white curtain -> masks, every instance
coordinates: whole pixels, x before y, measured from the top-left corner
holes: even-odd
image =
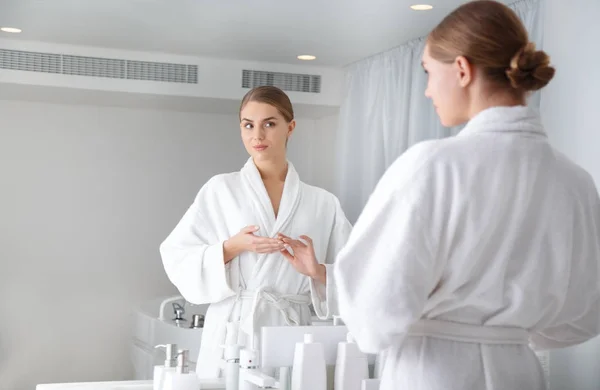
[[[448,129],[442,126],[430,102],[424,95],[426,84],[426,75],[421,66],[421,58],[425,43],[425,38],[419,38],[391,50],[360,61],[347,67],[346,74],[345,96],[341,106],[338,132],[337,185],[337,192],[343,207],[351,222],[355,221],[379,179],[392,162],[408,148],[416,143],[427,139],[440,138],[456,134],[461,128]],[[511,5],[524,22],[530,33],[530,39],[541,47],[543,30],[540,0],[523,0]],[[530,104],[539,107],[539,94],[531,97]]]

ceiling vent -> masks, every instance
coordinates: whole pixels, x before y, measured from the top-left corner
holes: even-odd
[[[290,73],[283,73],[252,70],[242,70],[242,88],[252,88],[260,86],[274,86],[286,91],[304,92],[313,93],[320,93],[321,89],[321,76],[319,75],[296,74]]]
[[[193,84],[198,84],[198,65],[192,65],[141,61],[56,54],[0,49],[0,69],[25,71],[82,76],[121,79]]]

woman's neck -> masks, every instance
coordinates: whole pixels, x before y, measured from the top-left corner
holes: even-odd
[[[288,168],[287,159],[280,159],[282,160],[255,161],[254,162],[260,174],[263,181],[270,181],[274,180],[285,181],[287,174]]]
[[[469,120],[484,110],[494,107],[502,107],[523,106],[527,105],[525,96],[521,97],[516,96],[513,94],[502,91],[490,94],[489,92],[485,93],[479,93],[476,99],[474,99],[469,111]]]

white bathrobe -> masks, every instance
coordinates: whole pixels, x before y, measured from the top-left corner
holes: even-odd
[[[289,163],[277,219],[259,172],[250,158],[241,171],[213,177],[202,187],[193,203],[177,226],[160,247],[164,267],[169,278],[187,301],[196,304],[210,304],[205,321],[197,367],[198,374],[206,379],[219,376],[227,323],[240,324],[238,342],[248,346],[254,341],[257,348],[261,325],[308,325],[312,321],[309,306],[311,301],[318,316],[324,319],[337,313],[335,287],[331,265],[350,234],[351,226],[344,214],[336,197],[325,190],[302,183],[292,164]],[[223,255],[223,243],[249,224],[261,227],[256,235],[274,237],[280,232],[295,239],[304,234],[312,238],[317,259],[326,266],[328,276],[326,286],[297,272],[280,253],[264,254],[245,252],[225,265]]]
[[[386,354],[381,390],[537,390],[545,388],[542,370],[532,349],[558,348],[581,343],[599,334],[600,199],[591,176],[551,147],[537,113],[525,107],[499,107],[486,110],[472,119],[458,136],[420,143],[407,151],[385,173],[365,207],[334,267],[340,314],[362,350],[373,354],[384,350]]]

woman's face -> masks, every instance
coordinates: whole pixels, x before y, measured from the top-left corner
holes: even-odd
[[[425,71],[428,75],[427,87],[425,92],[425,96],[431,99],[442,125],[450,127],[465,123],[468,119],[469,104],[465,88],[469,83],[465,76],[470,77],[470,67],[467,63],[467,76],[464,71],[465,61],[463,57],[459,57],[454,63],[443,63],[431,57],[429,53],[429,45],[426,45],[422,60],[422,64]]]
[[[250,101],[245,105],[240,114],[241,120],[240,124],[242,140],[247,151],[255,161],[281,160],[286,158],[286,147],[288,138],[291,136],[295,126],[295,121],[287,122],[274,106],[264,103]]]

